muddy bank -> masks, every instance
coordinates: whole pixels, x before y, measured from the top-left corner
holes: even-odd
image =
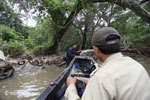
[[[5,62],[3,61],[0,62],[0,80],[5,79],[10,77],[15,73],[13,72],[17,69],[22,70],[29,64],[38,68],[43,69],[46,67],[50,66],[54,66],[58,67],[65,66],[66,63],[63,60],[63,58],[64,54],[62,53],[57,54],[59,55],[54,54],[50,56],[37,56],[31,55],[21,56],[16,58],[12,58],[8,56],[6,58]]]
[[[56,55],[57,54],[55,54],[47,56],[38,56],[32,55],[20,56],[16,58],[12,58],[8,56],[7,58],[6,56],[6,62],[10,64],[15,66],[20,65],[26,65],[24,64],[29,63],[34,66],[46,66],[55,65],[59,67],[66,64],[65,63],[63,60],[64,53],[60,53]]]
[[[37,67],[38,68],[44,69],[45,67],[50,66],[54,66],[58,67],[65,66],[65,61],[63,61],[63,59],[64,53],[59,53],[58,55],[54,54],[49,56],[37,56],[31,55],[21,56],[16,58],[12,58],[7,56],[6,59],[7,64],[11,65],[15,69],[19,67],[20,70],[22,70],[27,66],[25,65],[30,64]],[[125,52],[127,51],[123,52],[123,54],[131,57],[141,63],[145,68],[148,72],[150,76],[150,66],[149,68],[150,62],[150,58],[140,53],[137,54],[137,52]],[[94,53],[89,53],[88,56],[96,57],[94,55]]]
[[[139,48],[133,47],[129,47],[127,48],[121,48],[121,52],[131,53],[135,54],[142,55],[149,57],[150,57],[150,48]]]

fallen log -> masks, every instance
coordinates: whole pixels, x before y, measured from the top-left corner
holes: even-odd
[[[150,57],[150,48],[130,48],[126,49],[121,49],[121,52],[126,52],[130,53],[139,54],[146,55],[144,56]]]
[[[62,63],[57,66],[60,67],[66,64],[66,62],[62,62]]]

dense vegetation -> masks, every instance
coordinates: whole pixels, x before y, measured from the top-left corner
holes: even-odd
[[[98,27],[111,26],[116,28],[122,35],[122,44],[127,47],[149,47],[150,45],[150,13],[150,2],[147,0],[140,1],[140,0],[131,1],[129,0],[121,0],[117,2],[114,2],[107,0],[94,0],[90,2],[87,0],[29,0],[0,0],[0,36],[1,48],[5,53],[7,55],[14,56],[26,54],[31,54],[33,53],[37,55],[46,54],[44,55],[55,53],[59,51],[65,51],[71,44],[77,42],[79,49],[84,49],[91,48],[91,38],[93,34]],[[37,25],[34,27],[30,27],[22,23],[24,22],[20,18],[24,17],[20,12],[23,11],[27,14],[32,11],[32,14],[36,14],[35,20],[37,21]],[[143,8],[145,12],[141,13]],[[135,10],[135,5],[132,3],[137,4]],[[105,3],[104,1],[109,1]]]

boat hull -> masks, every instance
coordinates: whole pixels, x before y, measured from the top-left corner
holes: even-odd
[[[65,92],[67,87],[66,84],[66,79],[70,76],[74,77],[75,75],[78,79],[78,77],[80,78],[89,79],[89,77],[90,73],[82,73],[81,70],[78,69],[76,63],[77,62],[79,63],[78,67],[86,67],[86,65],[88,65],[92,63],[91,59],[89,59],[86,57],[80,57],[77,59],[74,58],[64,71],[56,78],[56,80],[51,83],[48,87],[36,100],[65,100],[64,95]],[[80,63],[81,62],[83,63]]]

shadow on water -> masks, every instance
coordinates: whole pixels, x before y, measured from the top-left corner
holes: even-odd
[[[47,88],[50,83],[63,71],[65,67],[59,67],[53,66],[49,67],[45,67],[45,69],[42,69],[35,66],[32,66],[28,64],[23,70],[18,70],[21,68],[16,68],[16,70],[14,76],[5,80],[0,81],[0,100],[34,100],[39,96],[42,91]]]

